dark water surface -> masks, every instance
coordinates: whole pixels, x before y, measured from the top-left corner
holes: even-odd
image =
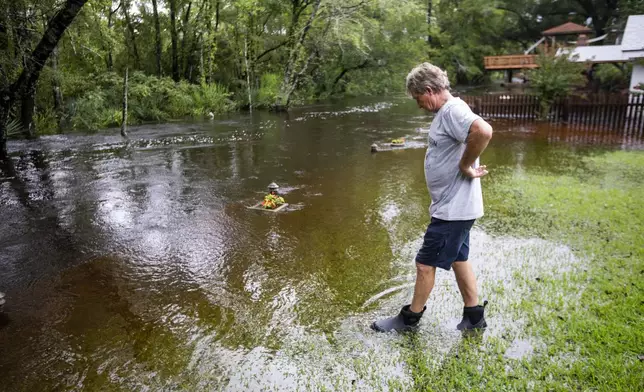
[[[62,135],[9,144],[13,161],[0,167],[0,290],[8,295],[0,321],[0,390],[15,391],[66,390],[316,390],[377,389],[393,380],[407,386],[409,379],[403,361],[396,353],[396,337],[375,336],[367,327],[374,317],[395,312],[409,294],[413,283],[413,257],[427,221],[428,196],[423,175],[425,129],[432,118],[416,108],[413,101],[401,98],[299,108],[286,116],[268,113],[236,114],[207,123],[151,125],[133,128],[127,144],[113,130],[94,135]],[[615,131],[574,132],[547,125],[494,122],[495,136],[482,160],[492,171],[483,188],[494,184],[494,170],[566,172],[576,169],[579,156],[614,149],[642,149],[642,132],[626,134]],[[507,279],[493,268],[499,252],[520,253],[524,258],[547,249],[553,259],[575,259],[566,248],[547,246],[536,240],[493,239],[478,226],[473,234],[474,257],[488,262],[476,266],[481,279]],[[443,318],[424,327],[427,334],[451,333],[459,314],[459,294],[446,272],[431,299],[445,309]],[[261,199],[269,182],[280,183],[289,207],[279,214],[246,209]],[[370,145],[405,136],[412,148],[371,154]]]

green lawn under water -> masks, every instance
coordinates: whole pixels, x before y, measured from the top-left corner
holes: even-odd
[[[425,350],[414,349],[416,337],[410,335],[407,362],[412,372],[415,390],[424,391],[472,390],[489,391],[631,391],[644,390],[644,362],[639,358],[644,352],[644,152],[617,151],[580,156],[578,164],[557,174],[498,169],[492,171],[484,186],[486,216],[480,223],[488,233],[521,237],[537,237],[569,246],[582,261],[581,268],[556,273],[549,277],[519,276],[519,280],[529,287],[530,295],[516,300],[511,309],[504,309],[515,317],[527,320],[525,334],[539,339],[539,347],[533,354],[519,360],[506,358],[504,354],[513,339],[487,336],[483,344],[476,338],[465,338],[452,353],[439,362],[433,361]],[[487,313],[493,315],[495,310],[491,305]]]

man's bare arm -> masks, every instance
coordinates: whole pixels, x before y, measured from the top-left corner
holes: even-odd
[[[482,119],[477,119],[472,124],[466,142],[466,147],[458,167],[465,176],[472,178],[477,178],[485,176],[487,173],[486,166],[482,165],[475,169],[472,166],[485,149],[492,137],[493,129],[487,122]]]

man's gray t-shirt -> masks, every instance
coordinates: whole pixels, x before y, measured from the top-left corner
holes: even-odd
[[[452,98],[445,103],[436,114],[430,128],[428,140],[429,144],[425,159],[425,177],[432,201],[429,211],[431,216],[438,219],[456,221],[477,219],[483,216],[483,205],[480,178],[471,179],[465,176],[459,171],[459,164],[466,146],[466,141],[470,127],[474,121],[480,117],[472,112],[468,105],[459,98]],[[473,166],[478,168],[479,162],[478,158]]]

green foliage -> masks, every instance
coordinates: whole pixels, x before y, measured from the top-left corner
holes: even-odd
[[[113,121],[113,117],[110,112],[110,106],[105,96],[105,92],[92,90],[86,93],[72,104],[71,125],[73,129],[83,129],[94,130],[101,128],[118,125]]]
[[[630,71],[628,65],[623,71],[612,64],[598,64],[594,76],[599,84],[599,88],[603,91],[610,92],[616,92],[628,88],[630,81]]]
[[[161,1],[158,19],[153,12],[151,1],[127,1],[95,0],[87,3],[65,33],[58,46],[57,69],[48,61],[38,84],[36,106],[43,132],[51,132],[59,122],[64,127],[97,129],[118,124],[123,72],[127,66],[132,74],[130,93],[131,122],[159,121],[231,110],[231,99],[241,107],[249,103],[264,108],[340,96],[377,95],[404,93],[404,77],[412,67],[423,61],[429,61],[445,69],[453,85],[483,83],[489,78],[483,67],[483,56],[520,53],[539,38],[543,29],[565,22],[574,11],[574,22],[582,23],[591,15],[598,30],[624,27],[627,16],[642,10],[641,0],[620,0],[616,10],[599,0],[502,0],[491,2],[475,0],[380,0],[367,1],[323,0],[300,1],[280,0],[220,0],[173,0],[176,10],[173,31],[168,1]],[[7,86],[19,76],[25,58],[41,38],[45,26],[36,15],[48,15],[62,4],[53,0],[23,0],[0,12],[0,41],[5,50],[0,55],[0,83]],[[50,111],[54,104],[52,86],[62,84],[65,107],[60,120],[53,121]],[[604,89],[623,82],[609,66],[601,78]],[[169,80],[176,58],[178,83]],[[121,3],[128,4],[129,22],[125,19]],[[157,70],[157,45],[160,49],[160,70]]]
[[[271,194],[269,194],[264,197],[264,199],[261,203],[262,207],[266,209],[274,209],[281,205],[283,205],[285,202],[284,198],[280,196]]]
[[[497,8],[497,4],[493,2],[482,2],[475,0],[444,0],[434,6],[436,19],[430,31],[431,35],[432,45],[429,51],[429,61],[446,70],[452,84],[463,84],[482,83],[485,79],[483,60],[484,56],[493,55],[505,52],[516,53],[519,49],[518,45],[498,38],[503,36],[507,25],[507,12]]]
[[[183,81],[176,83],[169,78],[159,78],[135,71],[129,78],[128,105],[128,123],[133,124],[162,121],[188,117],[195,117],[226,112],[235,109],[226,89],[216,84],[196,85]],[[122,78],[114,73],[105,73],[87,78],[74,78],[64,85],[64,94],[72,102],[70,106],[71,128],[95,130],[106,127],[119,126],[121,121],[122,89]]]
[[[53,109],[48,109],[41,111],[37,112],[34,118],[35,127],[40,135],[55,134],[59,132],[59,121]]]
[[[622,21],[626,20],[629,15],[639,15],[644,14],[644,3],[640,0],[619,0],[619,7],[618,12],[620,17]]]
[[[358,96],[363,95],[380,95],[404,92],[404,78],[412,67],[425,60],[427,56],[426,29],[426,2],[407,1],[384,1],[367,3],[363,12],[348,14],[344,10],[345,3],[340,1],[333,2],[335,11],[342,16],[334,19],[327,39],[321,42],[320,58],[325,59],[309,82],[315,85],[313,95],[319,98],[342,95]]]
[[[11,119],[6,125],[6,131],[5,131],[7,136],[12,136],[17,135],[21,132],[22,128],[21,124],[20,123],[17,119]]]
[[[582,74],[583,68],[581,64],[570,61],[568,57],[564,56],[554,56],[540,55],[537,61],[539,67],[529,72],[527,77],[531,80],[531,85],[540,101],[542,109],[542,118],[547,116],[551,105],[555,99],[565,97],[571,93],[577,87],[583,85],[585,79]]]
[[[276,103],[278,92],[279,94],[280,83],[281,83],[279,75],[272,73],[267,73],[262,75],[260,83],[260,87],[257,93],[256,102],[256,107],[270,107]]]

